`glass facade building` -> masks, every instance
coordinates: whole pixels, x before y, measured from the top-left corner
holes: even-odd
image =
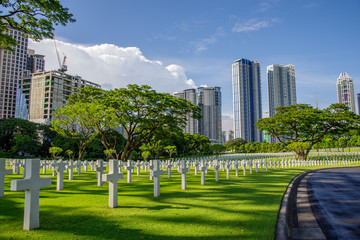
[[[262,116],[261,82],[260,63],[255,61],[251,61],[246,59],[238,59],[232,65],[232,79],[233,101],[234,134],[234,138],[241,138],[249,142],[262,142],[262,134],[259,130],[255,129],[255,124]]]

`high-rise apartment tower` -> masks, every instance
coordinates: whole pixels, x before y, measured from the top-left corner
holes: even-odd
[[[208,137],[211,142],[217,144],[222,144],[222,124],[221,111],[222,113],[221,106],[221,87],[198,87],[197,90],[197,101],[198,105],[201,109],[201,113],[202,117],[198,122],[198,128],[199,134],[203,135]]]
[[[338,78],[337,81],[337,102],[345,105],[350,108],[348,109],[351,111],[355,113],[355,101],[354,92],[353,81],[351,77],[346,73],[341,73]]]
[[[251,61],[246,59],[238,59],[232,65],[232,78],[233,100],[234,133],[234,138],[241,138],[249,142],[262,142],[262,134],[259,130],[255,129],[255,124],[262,116],[262,109],[261,86],[260,63],[255,61]]]
[[[277,65],[271,65],[267,67],[268,88],[269,104],[269,116],[271,117],[275,115],[276,111],[275,109],[280,106],[288,106],[296,104],[296,93],[295,70],[295,65],[281,65],[275,64]]]
[[[191,102],[192,104],[197,105],[197,102],[196,89],[186,89],[186,90],[178,92],[174,92],[173,95],[176,97],[180,98],[185,99]],[[187,114],[187,120],[185,128],[182,130],[186,133],[193,134],[198,133],[198,120],[194,119],[191,114],[190,112],[188,113]]]
[[[0,49],[0,118],[6,118],[15,117],[17,83],[21,72],[25,70],[27,66],[27,62],[28,38],[23,36],[20,31],[14,29],[10,29],[5,33],[17,41],[18,44],[12,49],[15,51],[11,51]]]

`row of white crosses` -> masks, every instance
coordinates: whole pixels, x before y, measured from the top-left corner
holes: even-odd
[[[51,177],[40,178],[39,172],[40,170],[40,159],[28,159],[24,161],[16,160],[13,166],[17,172],[20,167],[24,167],[24,179],[11,181],[11,191],[18,191],[25,190],[24,223],[23,229],[27,230],[35,229],[39,227],[39,192],[40,188],[51,186]],[[102,181],[109,181],[109,207],[114,208],[118,206],[118,190],[117,183],[119,179],[123,179],[123,173],[119,171],[119,167],[120,163],[116,160],[110,160],[108,174],[102,175],[103,171],[107,168],[102,160],[97,160],[97,169],[98,185],[102,187]],[[181,173],[182,189],[186,190],[186,175],[189,170],[186,163],[192,161],[196,171],[201,170],[201,185],[205,185],[205,174],[209,165],[213,166],[215,173],[215,180],[218,181],[219,159],[208,158],[207,159],[181,160],[173,162],[168,161],[166,166],[168,173],[168,177],[171,177],[171,165],[178,166],[179,173]],[[61,160],[47,164],[49,163],[43,162],[42,168],[46,173],[46,166],[52,166],[57,173],[57,190],[63,190],[63,172],[67,169],[69,172],[69,180],[72,180],[72,169],[76,167],[79,175],[81,172],[81,162],[77,161],[74,165],[71,159],[67,164]],[[164,173],[160,168],[162,163],[158,160],[153,160],[150,165],[151,171],[150,175],[154,180],[154,197],[160,197],[160,176]],[[0,197],[4,197],[4,176],[12,173],[11,169],[5,169],[5,159],[0,159]],[[236,176],[238,176],[238,161],[234,157],[222,160],[224,169],[226,168],[226,177],[230,179],[230,170],[233,166],[236,170]],[[263,170],[264,160],[252,159],[248,160],[241,160],[245,175],[246,166],[248,166],[251,174],[253,165],[255,163],[257,173],[259,164],[261,165],[261,170]],[[307,161],[302,161],[302,165],[318,165],[324,163],[319,160],[311,160]],[[131,160],[127,165],[128,175],[130,178],[127,182],[131,182],[131,173],[133,169]],[[280,169],[280,159],[270,159],[270,169],[274,161],[274,168],[277,164]],[[356,161],[358,163],[358,155],[351,158],[349,157],[348,161],[342,163],[349,164]],[[300,166],[300,161],[297,161],[288,159],[288,165],[292,161],[293,166]],[[327,160],[326,164],[338,164],[339,162],[335,160]],[[282,167],[287,165],[287,161],[282,158],[281,163]],[[265,164],[267,169],[269,159],[265,159]],[[137,161],[137,168],[140,169],[141,164]],[[86,162],[84,167],[87,168]]]

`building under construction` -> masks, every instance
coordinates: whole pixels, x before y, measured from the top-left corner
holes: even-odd
[[[48,124],[53,118],[52,112],[58,107],[64,106],[70,96],[76,92],[76,89],[90,86],[100,88],[100,85],[83,79],[77,75],[74,76],[57,70],[51,70],[53,71],[36,72],[38,73],[23,72],[23,73],[18,83],[17,102],[17,106],[16,117],[29,120],[33,122]]]

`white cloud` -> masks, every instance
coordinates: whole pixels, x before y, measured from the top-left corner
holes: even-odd
[[[269,20],[262,20],[262,21],[255,18],[254,18],[245,22],[239,23],[241,22],[237,22],[233,28],[232,31],[235,32],[241,32],[256,31],[262,28],[264,28],[272,26],[273,24],[274,23],[280,21],[276,18],[273,18]]]
[[[274,8],[274,7],[278,2],[279,4],[279,0],[268,0],[261,2],[259,5],[258,4],[259,8],[258,12],[265,12],[273,8]]]
[[[217,42],[219,37],[221,37],[225,35],[224,29],[222,27],[218,27],[215,33],[211,36],[207,38],[201,39],[201,40],[197,42],[193,42],[193,49],[195,54],[199,54],[202,52],[207,50],[209,45],[211,45]]]
[[[187,77],[183,66],[172,64],[165,67],[161,61],[151,60],[147,59],[138,47],[121,47],[111,44],[89,45],[90,46],[57,41],[57,45],[61,56],[66,55],[66,62],[69,74],[77,74],[81,76],[85,79],[102,85],[106,89],[126,87],[129,84],[148,85],[160,92],[166,92],[170,93],[189,88],[196,87],[195,82]],[[40,42],[29,41],[29,47],[35,50],[37,54],[45,54],[46,70],[51,70],[59,68],[54,44],[53,40],[47,39]]]

